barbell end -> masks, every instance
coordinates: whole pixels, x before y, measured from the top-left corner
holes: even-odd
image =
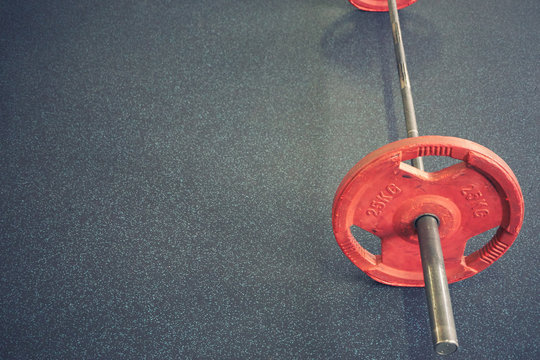
[[[459,345],[457,341],[453,340],[441,340],[441,341],[435,344],[434,343],[434,348],[435,352],[439,355],[448,355],[453,353],[458,349]]]

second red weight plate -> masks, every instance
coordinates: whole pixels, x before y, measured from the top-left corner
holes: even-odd
[[[383,12],[389,10],[388,5],[388,0],[349,0],[351,4],[358,8],[362,10],[369,11]],[[398,10],[406,7],[416,2],[418,0],[397,0],[396,3]]]

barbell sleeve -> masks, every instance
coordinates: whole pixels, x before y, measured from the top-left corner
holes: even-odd
[[[458,342],[452,307],[442,251],[440,242],[438,220],[432,215],[426,214],[419,217],[416,221],[416,226],[417,230],[424,276],[425,290],[427,299],[433,344],[436,353],[440,355],[447,355],[456,351],[458,347]]]

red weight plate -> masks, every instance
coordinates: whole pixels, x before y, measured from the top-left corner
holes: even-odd
[[[374,11],[383,12],[389,10],[388,5],[388,0],[349,0],[351,4],[359,9],[367,11]],[[397,0],[396,3],[398,10],[406,7],[416,2],[418,0]]]
[[[338,188],[334,201],[332,218],[335,237],[339,245],[349,259],[373,279],[386,284],[398,286],[424,286],[422,267],[417,236],[413,223],[418,216],[427,213],[435,214],[440,219],[440,235],[448,280],[451,283],[470,277],[488,267],[508,250],[517,236],[523,221],[524,210],[523,197],[517,179],[507,164],[492,151],[476,143],[458,138],[438,136],[424,136],[405,139],[386,145],[365,157],[349,171]],[[421,156],[449,156],[462,162],[433,173],[421,171],[403,162]],[[370,253],[357,242],[350,230],[353,225],[368,231],[381,239],[381,254],[377,255]],[[471,237],[499,226],[492,239],[479,250],[467,256],[464,255],[466,243]]]

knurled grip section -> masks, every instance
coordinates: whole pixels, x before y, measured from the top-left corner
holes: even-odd
[[[432,145],[433,146],[425,146],[419,147],[417,157],[434,156],[442,156],[451,157],[452,155],[452,148],[453,147]]]
[[[499,232],[498,234],[483,247],[480,250],[480,259],[489,265],[494,262],[504,254],[509,246],[501,241],[500,241],[499,237],[501,236]],[[505,230],[501,229],[500,232]]]

